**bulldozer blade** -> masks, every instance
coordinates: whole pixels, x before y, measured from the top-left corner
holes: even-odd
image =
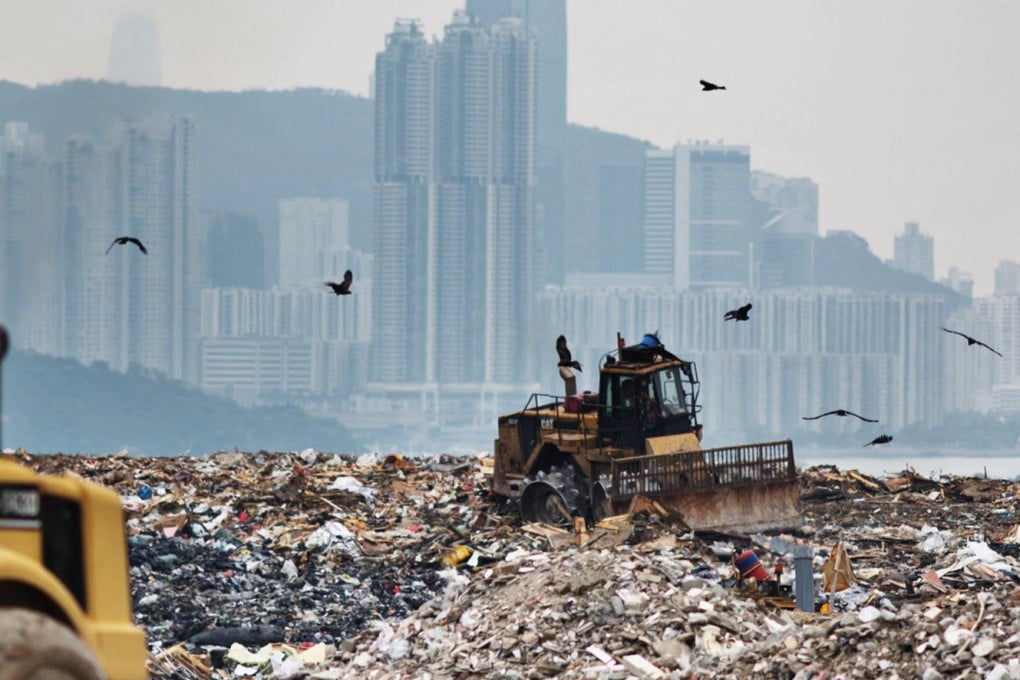
[[[662,506],[681,515],[684,521],[692,530],[746,533],[765,530],[793,529],[802,525],[802,518],[797,506],[800,485],[795,481],[753,486],[723,487],[710,491],[696,491],[674,496],[662,496],[655,498]]]
[[[653,499],[669,510],[680,514],[691,529],[703,531],[744,532],[798,527],[802,522],[798,508],[799,486],[791,441],[785,440],[692,451],[662,452],[656,454],[615,460],[612,468],[611,499],[614,510],[619,511],[626,508],[633,497],[641,495]]]

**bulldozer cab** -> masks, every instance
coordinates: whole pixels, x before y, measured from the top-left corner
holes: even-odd
[[[699,432],[700,426],[697,422],[699,385],[695,363],[667,360],[662,362],[614,361],[605,363],[601,368],[600,387],[600,406],[598,417],[599,442],[602,446],[625,449],[643,450],[646,438]]]

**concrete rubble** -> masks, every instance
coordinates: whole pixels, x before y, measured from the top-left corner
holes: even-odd
[[[908,470],[881,479],[825,465],[801,471],[803,526],[755,535],[696,534],[649,511],[587,527],[582,535],[545,525],[522,526],[515,508],[489,495],[485,457],[408,459],[398,455],[343,456],[306,451],[298,453],[223,453],[201,459],[15,455],[41,472],[74,474],[103,483],[120,492],[127,517],[136,618],[149,634],[151,678],[539,678],[747,678],[1020,678],[1020,484],[1002,480],[949,477],[930,479]],[[738,578],[732,555],[751,548],[771,574],[777,562],[785,566],[776,592]],[[795,550],[812,553],[816,600],[801,611],[790,600]]]

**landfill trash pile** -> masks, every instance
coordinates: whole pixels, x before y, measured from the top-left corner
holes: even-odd
[[[1020,625],[1008,601],[1000,603],[992,593],[958,595],[927,604],[893,601],[881,596],[852,614],[822,615],[760,607],[755,599],[727,587],[711,570],[694,577],[695,563],[673,548],[645,554],[634,551],[520,556],[517,572],[465,584],[453,582],[441,601],[430,603],[407,619],[378,624],[376,632],[363,634],[342,657],[344,663],[336,677],[562,677],[566,678],[757,677],[891,677],[916,678],[957,677],[967,670],[996,677],[1019,677]]]
[[[1020,523],[1017,502],[1020,483],[961,477],[926,478],[909,469],[882,479],[825,465],[801,471],[803,525],[786,531],[749,535],[694,533],[648,504],[640,512],[573,529],[521,523],[515,508],[489,496],[485,458],[406,459],[398,455],[350,457],[306,451],[299,453],[219,454],[203,458],[143,459],[124,456],[32,456],[19,452],[17,458],[42,472],[79,474],[120,492],[128,521],[136,618],[149,635],[151,678],[612,677],[888,677],[917,678],[966,677],[1020,678]],[[795,555],[808,551],[816,601],[794,610]],[[735,564],[753,550],[756,568],[741,574]]]
[[[126,514],[135,618],[147,631],[150,650],[157,655],[181,642],[230,646],[235,641],[252,644],[295,640],[304,645],[339,642],[364,629],[370,621],[387,616],[403,616],[443,591],[445,583],[438,573],[445,548],[473,516],[471,507],[478,505],[472,462],[441,460],[409,462],[398,456],[335,456],[306,451],[299,454],[257,454],[223,453],[203,458],[134,458],[126,456],[14,456],[44,474],[75,474],[119,491]]]

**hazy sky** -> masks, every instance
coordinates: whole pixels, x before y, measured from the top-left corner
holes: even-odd
[[[851,229],[865,236],[878,256],[892,257],[893,239],[907,221],[920,221],[922,231],[935,236],[936,275],[941,278],[951,264],[973,273],[978,295],[991,292],[993,269],[1000,259],[1020,260],[1020,16],[1020,2],[1013,0],[790,0],[786,1],[568,0],[568,120],[646,139],[662,147],[693,138],[751,145],[752,166],[790,176],[811,176],[820,186],[820,230]],[[177,88],[222,89],[328,87],[366,95],[374,57],[396,17],[421,18],[428,34],[439,33],[461,1],[439,0],[1,0],[0,5],[0,78],[27,84],[49,83],[74,77],[105,78],[110,41],[117,18],[132,11],[154,20],[161,35],[164,85]],[[700,93],[699,77],[727,85],[727,92]]]

